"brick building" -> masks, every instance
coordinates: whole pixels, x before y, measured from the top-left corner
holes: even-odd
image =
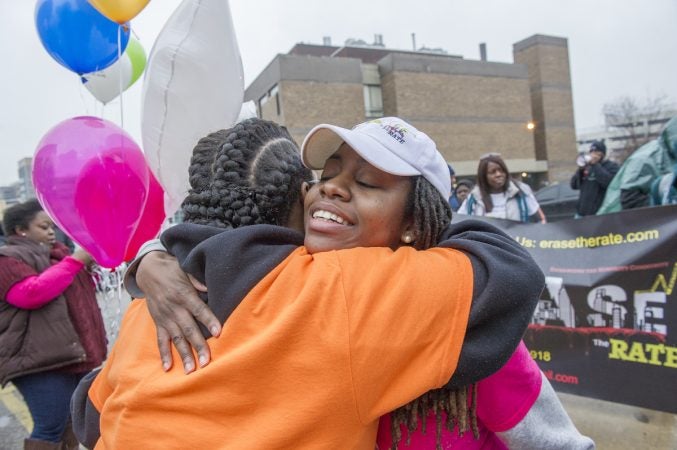
[[[537,187],[547,181],[568,179],[575,168],[576,145],[567,40],[563,38],[535,35],[513,45],[514,63],[469,60],[441,51],[408,51],[385,49],[378,35],[374,45],[349,45],[344,46],[297,44],[286,54],[277,55],[246,90],[245,99],[256,102],[260,117],[284,124],[299,143],[314,125],[325,122],[350,127],[369,118],[395,115],[403,118],[429,135],[460,177],[475,175],[479,157],[486,152],[500,152],[511,171]]]

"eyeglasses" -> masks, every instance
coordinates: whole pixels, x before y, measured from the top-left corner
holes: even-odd
[[[490,153],[486,153],[482,155],[481,155],[479,159],[482,160],[491,157],[501,157],[501,153],[491,152]]]

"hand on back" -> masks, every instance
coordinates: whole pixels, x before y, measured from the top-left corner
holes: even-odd
[[[199,367],[207,365],[211,357],[208,345],[200,330],[197,321],[208,327],[213,336],[218,336],[222,328],[218,320],[199,296],[199,291],[206,292],[206,286],[182,271],[175,257],[163,252],[155,251],[144,256],[139,265],[136,275],[137,284],[145,294],[149,311],[157,326],[157,339],[164,370],[169,370],[173,363],[170,341],[174,344],[181,358],[186,373],[192,372],[197,366],[192,348],[196,349]]]

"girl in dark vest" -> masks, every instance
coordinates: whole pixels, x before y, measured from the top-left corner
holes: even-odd
[[[6,244],[0,248],[0,382],[3,386],[10,381],[18,388],[29,408],[34,424],[34,429],[24,445],[24,449],[78,449],[78,444],[72,432],[69,417],[70,398],[82,375],[100,365],[105,360],[107,345],[103,320],[96,301],[94,284],[86,267],[92,260],[89,254],[79,248],[71,257],[67,248],[56,240],[53,222],[43,210],[36,199],[10,207],[5,211],[3,224],[7,239]]]

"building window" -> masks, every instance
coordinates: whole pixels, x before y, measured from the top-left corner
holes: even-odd
[[[279,116],[281,113],[281,105],[279,97],[279,88],[277,84],[276,84],[267,91],[264,95],[260,97],[258,101],[258,105],[259,115],[263,118],[263,108],[266,103],[271,99],[275,101],[276,109],[276,114]]]
[[[363,88],[364,95],[365,115],[368,118],[383,117],[383,105],[381,87],[380,85],[364,85]]]
[[[279,96],[279,88],[277,84],[270,89],[268,94],[270,98],[274,98],[276,105],[276,112],[278,116],[281,114],[281,110]]]
[[[268,99],[267,93],[258,99],[258,104],[259,113],[260,117],[263,111],[263,106],[267,103]]]

